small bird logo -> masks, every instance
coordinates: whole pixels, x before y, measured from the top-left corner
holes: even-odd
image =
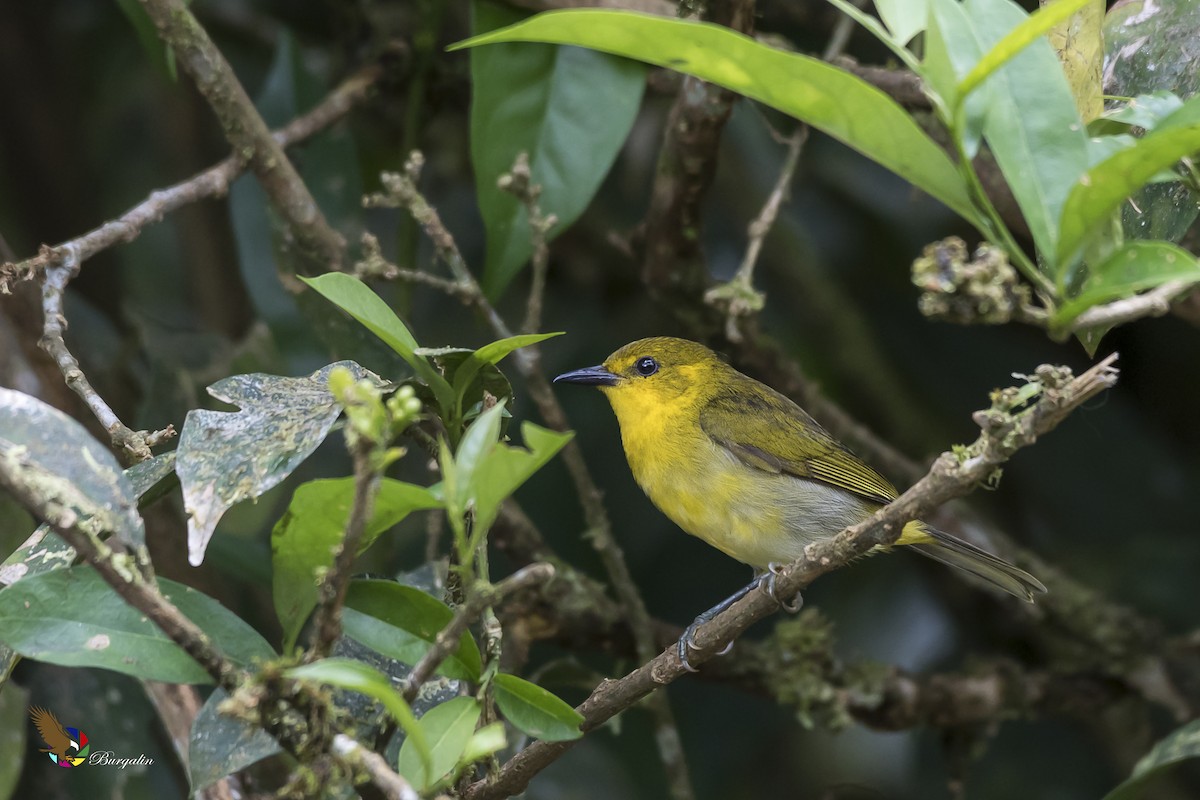
[[[68,768],[82,765],[87,759],[90,748],[86,734],[76,728],[63,726],[51,711],[35,706],[30,709],[31,719],[48,748],[39,748],[40,752],[47,753],[50,759],[61,767]]]

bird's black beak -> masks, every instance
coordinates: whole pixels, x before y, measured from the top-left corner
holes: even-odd
[[[597,365],[561,374],[554,378],[555,384],[560,382],[599,386],[615,386],[619,381],[619,376],[615,375],[601,365]]]

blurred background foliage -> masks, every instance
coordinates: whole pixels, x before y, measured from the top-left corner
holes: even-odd
[[[768,299],[760,322],[831,398],[904,453],[921,460],[975,436],[971,416],[992,389],[1046,361],[1083,368],[1089,362],[1078,343],[1053,344],[1040,330],[1016,325],[964,328],[926,321],[918,312],[908,267],[925,244],[955,232],[975,242],[964,222],[842,146],[814,132],[805,148],[790,197],[766,243],[757,278]],[[470,34],[469,7],[458,1],[195,0],[193,6],[272,126],[303,112],[357,65],[380,58],[387,72],[374,99],[294,153],[325,214],[352,241],[370,229],[400,265],[429,269],[433,254],[412,223],[387,210],[362,211],[358,198],[416,147],[427,157],[421,184],[477,272],[486,249],[469,158],[470,57],[443,47]],[[133,428],[180,427],[187,410],[215,405],[203,388],[224,375],[256,371],[298,375],[347,356],[387,376],[401,373],[395,359],[359,333],[323,330],[278,282],[271,220],[256,182],[243,176],[226,199],[192,205],[88,263],[68,294],[69,341],[98,389]],[[1200,477],[1200,335],[1177,315],[1119,327],[1099,351],[1120,350],[1122,377],[1117,388],[1008,466],[999,489],[969,501],[1026,547],[1177,635],[1200,627],[1195,581],[1200,560],[1194,487]],[[82,233],[164,186],[187,177],[228,154],[220,130],[195,89],[123,14],[124,3],[48,0],[0,4],[0,233],[18,258]],[[1064,719],[1010,722],[955,742],[929,730],[879,734],[856,725],[839,734],[805,727],[772,700],[691,678],[668,689],[701,799],[770,797],[933,798],[950,796],[946,776],[963,766],[970,798],[1096,798],[1117,782],[1170,721],[1118,706],[1103,711],[1099,725]],[[655,70],[630,135],[590,207],[552,246],[544,329],[568,332],[541,347],[548,374],[598,362],[619,345],[646,335],[690,334],[644,287],[622,243],[643,218],[676,77]],[[898,555],[864,561],[816,583],[805,600],[834,622],[837,653],[923,672],[965,667],[972,655],[1017,657],[1012,607],[923,560]],[[681,624],[744,582],[744,567],[675,529],[641,494],[624,463],[615,421],[599,394],[568,389],[561,394],[651,614]],[[277,642],[279,633],[270,609],[269,532],[298,481],[348,474],[348,461],[337,441],[325,445],[286,484],[223,518],[202,569],[188,568],[177,495],[147,511],[148,536],[160,572],[214,595]],[[135,682],[110,673],[60,669],[25,661],[14,677],[33,703],[49,705],[104,748],[170,765],[169,743]],[[705,201],[702,243],[714,279],[731,278],[747,245],[745,231],[777,176],[784,149],[769,137],[761,110],[741,101],[724,132],[715,182]],[[586,740],[532,784],[529,798],[658,798],[666,794],[648,720],[635,710]],[[51,771],[27,763],[13,797],[182,797],[186,778],[170,769]],[[598,578],[604,573],[581,533],[580,510],[561,462],[555,460],[519,491],[518,500],[562,555]],[[430,289],[383,286],[424,346],[478,346],[494,338],[465,307]],[[809,52],[822,50],[838,15],[822,2],[761,2],[756,25]],[[413,569],[424,561],[426,527],[416,514],[403,535],[372,551],[367,569],[383,574]],[[0,341],[38,361],[33,293],[0,299]],[[528,272],[511,283],[497,307],[514,324],[522,318]],[[29,518],[0,505],[0,530],[9,549],[29,534]],[[886,63],[882,47],[858,31],[848,51],[863,63]],[[76,413],[79,403],[45,370],[40,394]],[[572,657],[614,675],[632,665],[581,652]],[[415,452],[403,463],[404,477],[426,483],[431,477]],[[566,655],[545,644],[534,652],[534,666]],[[516,380],[516,417],[535,414]],[[1161,797],[1192,797],[1185,775]],[[26,725],[23,703],[18,706],[4,727]],[[584,688],[555,687],[567,700],[582,700]]]

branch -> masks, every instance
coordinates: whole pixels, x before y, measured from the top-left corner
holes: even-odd
[[[405,779],[395,772],[381,755],[365,747],[349,736],[339,733],[334,736],[331,748],[332,753],[349,764],[368,774],[372,783],[381,791],[387,800],[419,800],[420,796]]]
[[[523,333],[536,333],[540,327],[549,256],[547,241],[548,233],[558,221],[554,214],[543,214],[539,204],[542,187],[533,182],[527,153],[520,152],[511,170],[498,178],[498,188],[514,195],[525,207],[532,246],[531,266],[532,278],[527,303],[526,317],[521,329]]]
[[[1018,390],[993,394],[993,408],[974,415],[982,430],[979,438],[959,456],[947,452],[936,460],[930,472],[896,500],[862,522],[829,539],[808,545],[803,556],[778,572],[775,585],[778,597],[786,600],[820,576],[842,566],[877,546],[890,544],[898,538],[905,524],[952,498],[966,493],[1021,448],[1029,445],[1059,424],[1070,412],[1115,383],[1114,354],[1075,379],[1066,368],[1040,367],[1037,372],[1042,394],[1033,406],[1018,413],[1005,405],[1017,397]],[[602,683],[578,709],[585,719],[580,729],[589,731],[652,692],[686,673],[674,645],[623,678]],[[778,611],[778,602],[765,592],[752,591],[696,631],[694,665],[710,659],[754,623]],[[535,743],[509,760],[494,778],[472,784],[464,796],[473,800],[507,797],[524,790],[531,778],[563,754],[573,742]]]
[[[660,153],[640,250],[643,283],[658,294],[692,293],[702,290],[708,279],[699,240],[702,200],[714,177],[721,134],[738,94],[690,76],[685,76],[669,114]],[[754,0],[722,0],[713,3],[709,20],[747,35],[753,31]]]
[[[1194,281],[1168,281],[1154,289],[1132,297],[1093,307],[1082,313],[1069,325],[1064,333],[1080,331],[1101,327],[1110,327],[1144,317],[1162,317],[1171,310],[1171,303],[1185,291],[1196,285]]]
[[[227,61],[192,14],[183,0],[140,0],[163,42],[172,49],[177,60],[193,79],[198,89],[213,110],[236,156],[246,161],[262,185],[273,207],[300,245],[303,254],[327,269],[340,269],[346,242],[328,223],[296,169],[273,137]]]
[[[10,284],[34,277],[43,270],[63,263],[72,248],[76,250],[79,265],[114,245],[134,241],[146,227],[163,219],[167,214],[199,200],[224,196],[235,179],[245,171],[246,163],[232,156],[178,184],[151,192],[147,198],[118,217],[83,235],[55,246],[42,246],[37,256],[15,263],[8,261],[0,266],[0,293],[10,293]],[[282,149],[304,141],[343,118],[353,107],[364,99],[382,74],[379,66],[371,66],[348,78],[312,109],[276,131],[272,136]]]
[[[353,566],[365,528],[372,515],[381,476],[373,461],[373,443],[364,437],[355,441],[351,447],[354,473],[354,495],[343,538],[337,550],[333,567],[324,577],[320,585],[318,602],[313,625],[314,634],[313,645],[306,660],[314,661],[328,656],[342,632],[342,610]]]
[[[112,444],[139,462],[152,458],[151,448],[176,435],[173,426],[151,433],[144,431],[134,431],[125,425],[91,385],[76,359],[67,348],[64,337],[67,324],[63,308],[64,294],[67,282],[78,272],[79,262],[76,248],[71,244],[61,266],[54,266],[46,272],[43,290],[43,335],[38,344],[51,357],[62,373],[68,386],[81,398],[109,435]]]
[[[540,563],[526,566],[494,585],[482,582],[474,588],[473,593],[457,611],[453,619],[438,634],[433,645],[413,668],[407,677],[404,692],[404,700],[411,703],[416,697],[421,687],[434,673],[441,664],[458,646],[463,633],[488,608],[496,604],[511,593],[547,582],[554,577],[555,571],[551,565]]]
[[[808,126],[801,123],[790,137],[781,137],[772,129],[772,135],[787,146],[787,153],[774,186],[759,214],[749,225],[747,249],[738,270],[729,282],[709,289],[703,295],[705,303],[723,309],[726,316],[725,335],[732,342],[740,342],[743,338],[738,326],[737,318],[758,312],[763,308],[765,296],[753,287],[753,273],[765,239],[774,224],[780,208],[787,197],[790,184],[796,170],[803,145],[808,137]]]

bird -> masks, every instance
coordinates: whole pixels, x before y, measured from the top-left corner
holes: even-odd
[[[678,651],[683,667],[692,669],[687,657],[697,628],[759,585],[774,596],[774,577],[780,566],[800,558],[806,545],[829,538],[862,521],[898,496],[896,487],[829,434],[791,399],[728,365],[709,347],[681,338],[656,337],[637,340],[613,352],[602,364],[559,374],[553,381],[597,387],[607,398],[618,420],[623,447],[633,477],[655,506],[683,530],[755,569],[754,581],[696,618],[679,640]],[[916,519],[906,524],[895,544],[974,575],[993,586],[1029,602],[1047,589],[1038,579],[999,557]]]
[[[64,761],[74,761],[80,751],[80,745],[67,732],[52,712],[40,707],[35,706],[30,709],[31,719],[48,748],[39,748],[40,752],[51,754],[50,758],[57,763]]]

